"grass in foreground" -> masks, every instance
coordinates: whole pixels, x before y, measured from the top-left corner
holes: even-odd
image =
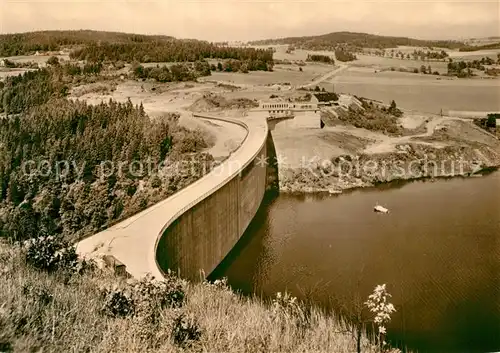
[[[173,277],[161,284],[145,281],[130,283],[99,270],[88,270],[80,274],[62,269],[49,272],[36,269],[26,263],[25,253],[18,247],[0,244],[0,351],[5,352],[149,352],[356,352],[356,342],[350,326],[337,317],[327,315],[316,309],[305,309],[286,295],[279,297],[271,303],[265,303],[255,298],[243,297],[232,292],[223,281],[196,284],[188,283]],[[362,352],[374,352],[378,349],[363,336],[362,343]]]

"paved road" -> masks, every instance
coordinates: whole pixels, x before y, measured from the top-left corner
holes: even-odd
[[[298,87],[301,88],[309,88],[314,87],[324,81],[330,79],[330,78],[346,69],[348,66],[344,64],[339,64],[339,67],[329,72],[317,79],[312,82],[305,85]]]
[[[126,265],[128,273],[138,279],[149,273],[156,278],[162,278],[162,275],[156,264],[155,248],[159,235],[181,214],[217,190],[239,173],[256,155],[266,141],[268,131],[266,117],[263,113],[251,113],[248,117],[236,119],[230,118],[217,118],[204,115],[204,118],[222,120],[243,126],[247,131],[247,135],[241,146],[234,152],[226,160],[207,175],[161,202],[103,231],[83,240],[77,244],[77,252],[81,255],[88,257],[94,257],[98,255],[110,254]]]

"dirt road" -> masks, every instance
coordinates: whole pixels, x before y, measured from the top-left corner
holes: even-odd
[[[184,110],[180,110],[181,117],[179,122],[183,126],[189,129],[200,129],[204,132],[204,136],[211,146],[206,152],[210,153],[214,158],[216,160],[220,161],[226,158],[239,147],[245,138],[246,134],[246,130],[239,125],[219,120],[216,121],[212,120],[193,117],[193,114]]]
[[[313,87],[317,85],[326,80],[330,79],[330,78],[346,69],[348,66],[344,64],[339,64],[339,67],[327,73],[319,78],[308,84],[298,87],[301,88],[308,88]]]
[[[384,139],[373,144],[367,147],[365,151],[367,153],[373,154],[378,153],[382,153],[394,151],[396,145],[411,142],[428,145],[436,146],[436,142],[431,143],[422,141],[415,141],[414,138],[427,137],[432,136],[436,129],[441,124],[446,121],[456,120],[460,120],[459,118],[447,117],[436,117],[429,120],[426,124],[426,132],[421,134],[412,135],[399,137],[392,137],[384,135]]]

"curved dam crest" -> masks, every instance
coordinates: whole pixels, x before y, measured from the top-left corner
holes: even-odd
[[[248,131],[242,145],[222,163],[205,176],[161,202],[103,231],[83,240],[77,244],[77,252],[83,256],[111,255],[126,266],[126,271],[135,278],[140,278],[150,273],[155,279],[163,278],[163,271],[170,269],[178,272],[183,277],[194,281],[211,273],[231,250],[240,238],[255,215],[263,199],[266,188],[266,164],[261,162],[267,158],[266,144],[268,135],[267,116],[263,113],[252,113],[240,119],[217,117],[194,113],[195,117],[223,121],[240,125]]]
[[[154,248],[158,268],[162,271],[169,269],[179,272],[180,276],[192,280],[203,279],[213,271],[234,247],[256,214],[264,196],[266,188],[266,165],[259,161],[264,161],[267,156],[266,146],[267,130],[267,124],[264,118],[265,130],[259,131],[265,138],[260,138],[249,129],[249,133],[243,144],[248,143],[255,152],[249,159],[240,159],[236,154],[227,160],[228,169],[221,172],[227,177],[215,189],[190,206],[170,223],[166,225]],[[214,179],[218,176],[218,172],[214,169]]]

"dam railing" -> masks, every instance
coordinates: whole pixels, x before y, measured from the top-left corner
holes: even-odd
[[[266,146],[268,131],[266,116],[257,113],[244,119],[225,117],[217,117],[206,114],[194,114],[198,118],[229,123],[238,125],[246,131],[245,137],[239,147],[235,150],[223,161],[204,176],[165,199],[138,213],[102,231],[80,241],[77,245],[77,252],[82,256],[112,255],[126,266],[128,272],[131,276],[139,278],[149,273],[157,278],[164,278],[159,266],[157,256],[158,242],[168,236],[167,229],[180,217],[195,206],[209,197],[225,186],[245,169],[258,155]]]
[[[232,171],[221,181],[183,206],[172,215],[166,222],[157,236],[154,246],[149,254],[150,270],[156,269],[155,273],[152,273],[154,277],[159,279],[164,277],[164,273],[158,262],[157,251],[160,240],[170,226],[186,212],[226,185],[244,170],[259,154],[266,143],[268,130],[267,127],[267,122],[264,122],[265,128],[264,137],[259,145],[255,150],[251,157],[249,158],[236,169]],[[214,173],[218,167],[224,168],[225,163],[230,169],[231,156],[238,152],[249,138],[251,132],[249,126],[244,122],[240,120],[201,114],[193,114],[194,117],[211,120],[217,120],[235,124],[244,128],[247,132],[239,148],[235,151],[219,165],[207,174],[177,193],[171,196],[182,197],[182,193],[186,194],[194,187],[198,184],[204,183],[207,177]],[[152,262],[154,258],[154,265]]]

